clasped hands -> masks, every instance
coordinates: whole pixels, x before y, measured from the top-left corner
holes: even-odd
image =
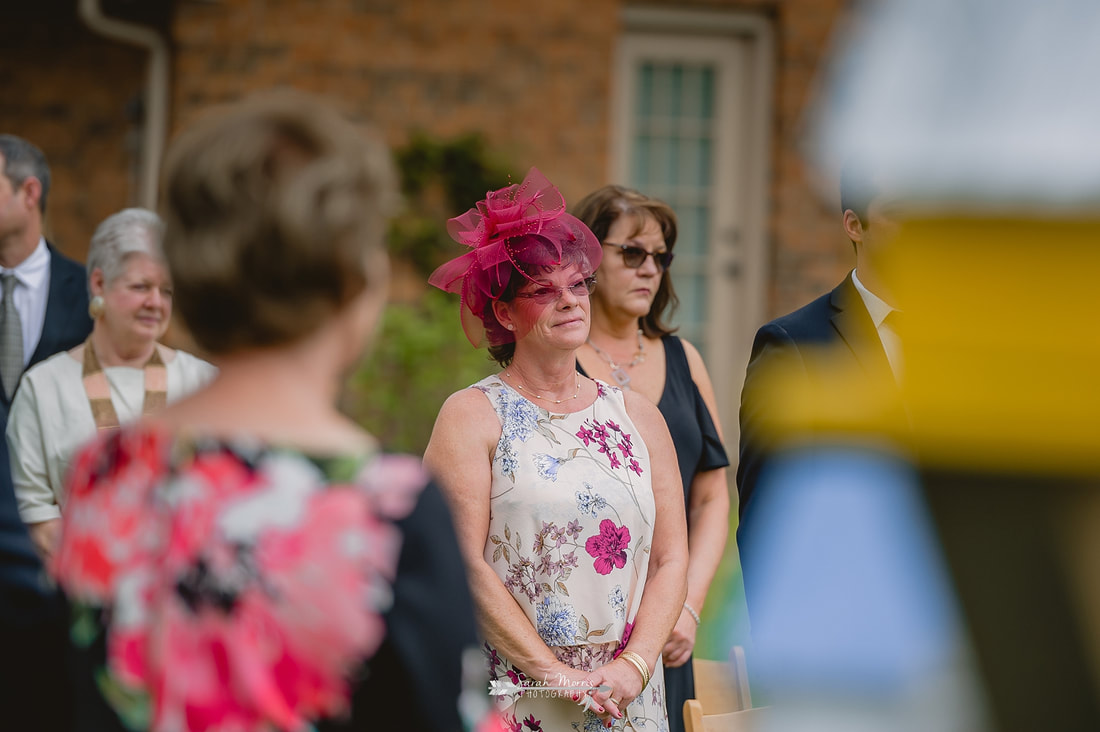
[[[615,720],[622,719],[626,708],[643,690],[643,682],[638,670],[628,662],[622,659],[616,659],[611,662],[587,672],[582,670],[569,668],[563,675],[571,686],[575,684],[579,689],[572,694],[573,701],[592,711],[606,727],[610,728]]]

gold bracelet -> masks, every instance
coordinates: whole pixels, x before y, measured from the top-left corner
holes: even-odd
[[[687,610],[697,626],[701,624],[701,617],[693,607],[689,603],[685,602],[683,604],[683,608]]]
[[[638,670],[642,677],[643,683],[642,689],[644,690],[647,687],[650,680],[650,673],[648,665],[640,655],[632,651],[624,650],[620,655],[620,657],[633,665]]]
[[[643,684],[642,689],[644,691],[648,684],[649,679],[649,675],[644,668],[644,664],[639,662],[633,657],[629,657],[622,655],[621,657],[633,666],[636,670],[641,675]]]

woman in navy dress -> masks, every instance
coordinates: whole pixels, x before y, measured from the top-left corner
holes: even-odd
[[[578,350],[578,367],[583,373],[644,395],[657,404],[668,425],[676,450],[684,489],[688,524],[689,556],[687,599],[662,654],[665,668],[666,700],[671,730],[683,732],[683,701],[695,696],[691,660],[701,608],[724,551],[728,531],[730,502],[725,468],[730,464],[724,449],[712,383],[698,350],[690,343],[676,336],[665,320],[677,303],[669,271],[677,235],[676,215],[667,204],[629,189],[608,185],[586,196],[576,207],[575,214],[593,231],[605,250],[597,275],[600,285],[592,296],[591,332],[586,345]]]

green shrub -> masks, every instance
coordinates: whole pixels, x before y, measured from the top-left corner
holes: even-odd
[[[446,220],[463,213],[490,191],[508,184],[508,170],[491,157],[481,136],[471,133],[451,140],[439,140],[422,133],[413,133],[408,144],[394,151],[406,206],[390,223],[387,246],[391,257],[410,266],[394,269],[411,274],[412,288],[424,287],[414,302],[391,303],[384,314],[374,349],[349,380],[343,406],[349,415],[381,440],[386,449],[420,454],[426,446],[439,409],[449,395],[498,370],[484,349],[473,349],[461,329],[458,296],[444,293],[426,284],[429,274],[441,263],[467,251],[446,234]]]
[[[498,370],[497,365],[489,360],[486,349],[474,349],[464,335],[459,320],[458,297],[434,290],[427,291],[418,304],[392,304],[387,308],[373,352],[354,375],[348,387],[346,410],[390,450],[421,454],[428,441],[438,410],[449,395]]]

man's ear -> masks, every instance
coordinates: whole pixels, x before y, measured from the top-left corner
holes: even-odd
[[[27,207],[38,212],[42,193],[42,185],[40,180],[33,176],[30,176],[24,180],[21,186],[24,193],[24,197]]]
[[[864,229],[861,221],[858,215],[851,209],[844,210],[843,223],[845,231],[849,239],[854,242],[862,242]]]

